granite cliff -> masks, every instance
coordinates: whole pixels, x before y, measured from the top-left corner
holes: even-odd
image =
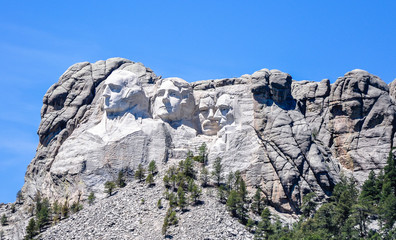
[[[314,191],[319,201],[328,197],[342,174],[353,176],[361,185],[371,170],[378,171],[384,167],[389,150],[394,146],[396,126],[396,80],[389,85],[377,77],[363,70],[354,70],[337,79],[332,85],[327,78],[319,82],[293,80],[289,74],[276,70],[263,69],[249,75],[233,78],[200,81],[191,83],[179,78],[162,78],[142,64],[119,58],[113,58],[105,61],[77,63],[69,68],[45,94],[41,114],[42,119],[38,131],[40,141],[36,155],[28,167],[22,192],[25,197],[25,203],[17,208],[20,213],[6,233],[17,239],[22,239],[28,217],[27,210],[37,192],[48,198],[62,201],[66,198],[86,200],[90,192],[94,192],[100,198],[106,198],[103,190],[105,181],[114,179],[121,169],[132,175],[139,164],[147,165],[151,160],[155,160],[161,172],[186,157],[189,150],[195,152],[203,142],[208,145],[208,168],[212,168],[214,159],[221,157],[224,168],[224,176],[239,169],[251,193],[259,187],[275,211],[291,214],[298,213],[303,195]],[[147,193],[154,199],[156,193]],[[4,206],[0,211],[9,211]]]

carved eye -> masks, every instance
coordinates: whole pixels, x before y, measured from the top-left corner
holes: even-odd
[[[230,109],[228,106],[220,106],[219,109],[222,114],[223,115],[227,114]]]
[[[179,96],[179,93],[175,91],[170,91],[169,93],[169,97],[177,98],[181,98]]]
[[[164,96],[165,92],[164,90],[160,90],[157,92],[157,96],[161,97]]]
[[[209,109],[207,107],[203,107],[199,109],[202,114],[207,114]]]
[[[114,92],[120,92],[122,87],[117,85],[111,84],[108,85],[111,91]]]

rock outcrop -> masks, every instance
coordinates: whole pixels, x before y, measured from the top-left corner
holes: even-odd
[[[139,164],[147,165],[153,159],[162,171],[186,157],[188,150],[195,152],[203,142],[208,145],[208,165],[210,169],[216,158],[221,157],[224,168],[224,177],[238,170],[246,181],[250,192],[260,188],[272,207],[280,212],[298,213],[303,195],[314,191],[319,199],[327,198],[342,174],[354,176],[361,185],[371,170],[378,171],[384,167],[389,150],[394,147],[396,124],[395,81],[388,86],[379,78],[362,70],[354,70],[337,79],[332,85],[327,78],[319,82],[294,81],[290,75],[277,70],[262,69],[252,74],[234,78],[201,81],[191,83],[179,78],[161,78],[140,63],[118,58],[114,58],[92,64],[87,62],[72,65],[45,94],[41,113],[42,119],[38,132],[40,141],[36,155],[27,169],[23,190],[26,200],[20,211],[27,211],[35,194],[39,192],[44,196],[62,201],[66,198],[86,200],[90,192],[95,192],[98,198],[104,198],[103,183],[114,178],[121,169],[132,175]],[[21,236],[24,230],[19,230]]]

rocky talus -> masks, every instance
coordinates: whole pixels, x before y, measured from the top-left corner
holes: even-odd
[[[177,215],[179,222],[176,226],[170,226],[166,235],[161,234],[163,221],[168,207],[168,203],[163,197],[164,187],[157,185],[149,188],[144,184],[131,184],[126,187],[116,192],[113,196],[105,198],[91,206],[87,206],[81,211],[73,215],[69,218],[50,228],[38,237],[38,239],[48,240],[69,239],[90,239],[94,240],[101,239],[163,239],[167,238],[176,239],[253,239],[253,234],[247,231],[244,226],[233,219],[226,210],[224,205],[218,202],[215,189],[211,188],[205,188],[200,205],[188,206],[184,212],[178,210]],[[157,205],[159,199],[162,199],[163,207],[159,209]]]
[[[361,186],[371,170],[378,172],[385,166],[388,153],[395,146],[396,134],[396,80],[388,85],[378,77],[363,70],[354,69],[332,83],[327,78],[320,81],[297,81],[289,74],[276,70],[262,69],[256,72],[238,77],[191,82],[175,77],[163,78],[142,64],[121,58],[112,58],[94,63],[85,62],[72,65],[47,92],[44,97],[38,134],[40,139],[36,155],[27,168],[22,194],[26,197],[22,205],[17,204],[17,212],[11,216],[10,205],[0,206],[0,214],[6,213],[13,222],[5,228],[6,236],[15,239],[23,238],[35,194],[39,193],[44,197],[62,202],[68,197],[71,202],[79,199],[85,203],[90,193],[94,192],[98,199],[124,201],[120,196],[130,196],[130,201],[136,201],[139,196],[131,196],[135,190],[121,192],[112,198],[107,198],[104,192],[104,183],[115,179],[119,170],[133,176],[139,164],[145,167],[152,161],[156,162],[161,173],[170,167],[169,163],[176,163],[186,158],[188,150],[197,155],[202,144],[206,143],[206,158],[209,171],[213,170],[213,163],[218,157],[222,160],[224,177],[239,170],[251,194],[259,188],[268,201],[270,207],[280,213],[299,214],[303,196],[313,191],[319,202],[331,196],[334,187],[342,175],[354,177]],[[205,204],[182,215],[191,214],[215,204],[214,200],[207,200],[209,205]],[[204,229],[206,221],[195,224],[195,229]],[[142,229],[142,236],[149,236],[149,231]],[[155,188],[147,190],[145,194],[154,194]],[[164,214],[162,210],[154,210],[150,213]],[[95,210],[93,214],[110,214]],[[87,214],[94,205],[79,215]],[[184,232],[188,227],[183,225]]]

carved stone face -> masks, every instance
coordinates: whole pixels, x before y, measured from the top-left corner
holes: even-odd
[[[213,98],[210,96],[200,99],[199,108],[199,117],[203,134],[208,135],[214,135],[218,132],[219,128],[219,117],[215,118],[216,108]]]
[[[191,90],[188,83],[181,79],[175,78],[169,78],[163,80],[157,89],[154,101],[153,108],[153,118],[160,118],[165,121],[177,121],[183,119],[187,119],[191,118],[191,114],[194,108],[194,103],[190,98],[191,95],[192,97]]]
[[[219,129],[220,129],[226,125],[231,125],[234,121],[234,113],[232,105],[232,101],[229,95],[228,94],[224,94],[218,98],[216,103],[216,107],[217,109],[215,114],[215,118],[219,119]]]
[[[216,104],[211,96],[206,97],[201,99],[199,105],[199,117],[203,134],[208,135],[215,135],[220,129],[226,125],[232,124],[234,120],[232,102],[228,94],[224,94],[218,98]]]
[[[129,109],[135,108],[142,111],[148,110],[148,100],[145,96],[144,92],[141,86],[139,85],[137,76],[133,73],[128,71],[122,70],[116,70],[110,74],[110,75],[105,81],[103,96],[104,98],[104,110],[108,113],[114,114],[115,113],[123,112]]]

